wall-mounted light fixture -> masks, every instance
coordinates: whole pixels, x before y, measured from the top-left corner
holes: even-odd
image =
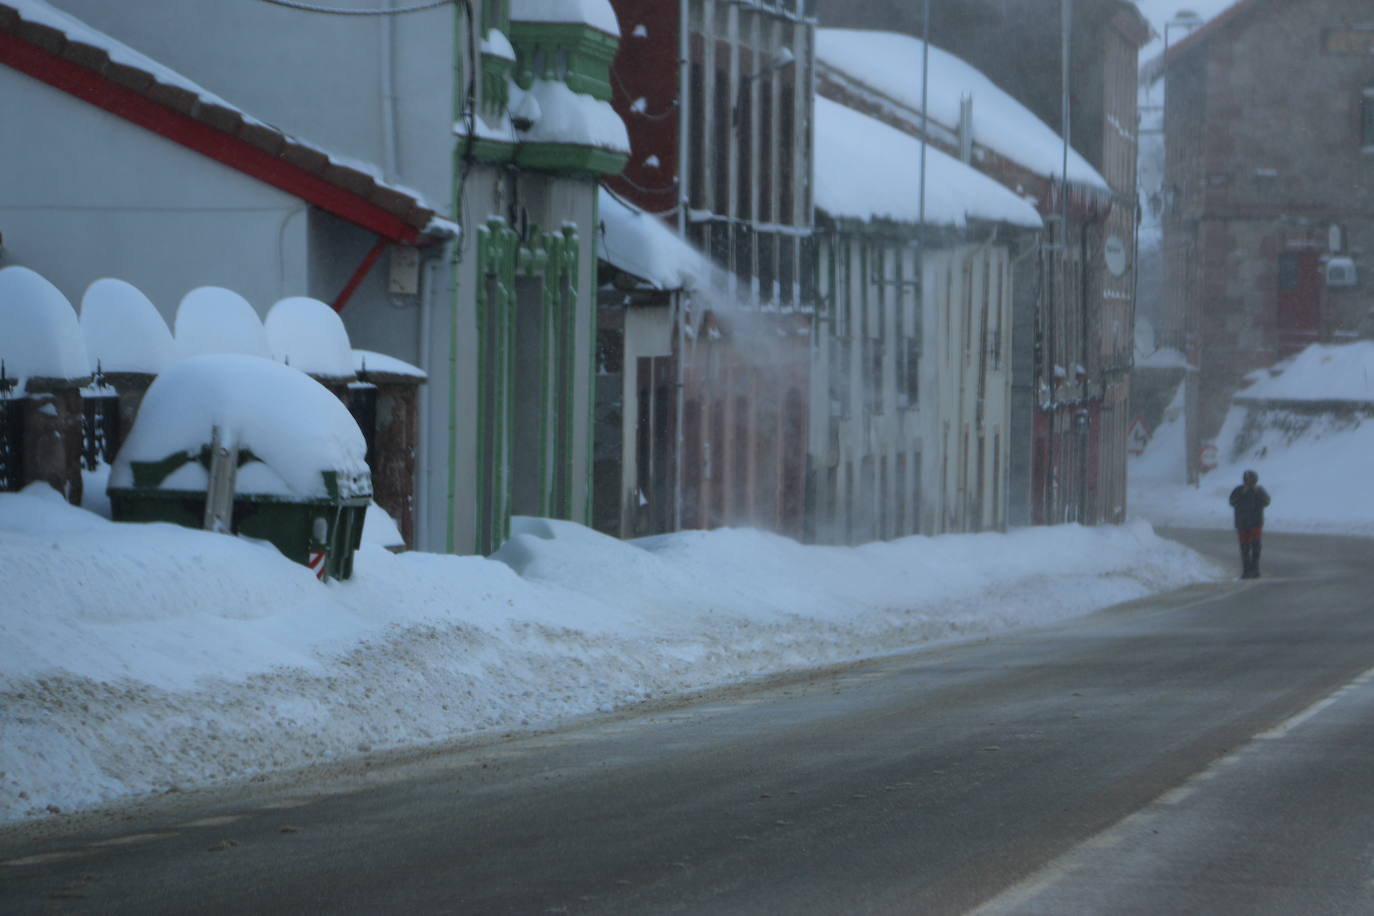
[[[788,46],[781,46],[773,51],[767,66],[752,74],[741,76],[740,82],[732,115],[732,126],[738,126],[741,101],[748,90],[752,81],[768,74],[788,68],[796,63],[795,53]]]

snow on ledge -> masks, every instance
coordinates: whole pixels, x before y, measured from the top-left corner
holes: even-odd
[[[540,116],[528,130],[520,133],[523,142],[564,144],[591,147],[627,155],[630,151],[628,133],[622,120],[609,103],[574,91],[563,81],[535,79],[529,93],[537,104]],[[515,109],[517,91],[513,89],[511,109]]]
[[[598,236],[598,256],[624,272],[646,281],[657,289],[672,290],[687,288],[701,290],[709,288],[714,269],[708,259],[655,216],[646,213],[622,201],[603,187],[599,192],[599,210],[604,229]]]
[[[612,36],[620,37],[620,26],[614,10],[609,0],[512,0],[510,15],[512,22],[570,23],[589,26]]]
[[[355,374],[373,373],[412,377],[423,380],[428,377],[424,370],[397,358],[381,353],[363,349],[354,349],[351,354]]]

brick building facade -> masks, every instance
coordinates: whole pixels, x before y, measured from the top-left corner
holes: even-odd
[[[1166,62],[1166,157],[1164,195],[1165,304],[1160,321],[1163,343],[1181,348],[1200,372],[1189,398],[1189,475],[1196,478],[1200,446],[1215,435],[1244,376],[1316,342],[1345,340],[1359,332],[1374,302],[1368,292],[1374,242],[1374,23],[1366,0],[1243,0],[1170,49]]]

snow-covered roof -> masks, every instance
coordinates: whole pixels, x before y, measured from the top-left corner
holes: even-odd
[[[1183,10],[1177,0],[1136,0],[1140,13],[1151,26],[1151,39],[1140,49],[1139,56],[1142,81],[1151,83],[1162,77],[1164,72],[1165,33],[1168,33],[1170,51],[1186,42],[1193,33],[1219,15],[1232,16],[1234,7],[1249,6],[1248,2],[1238,3],[1234,0],[1191,0]]]
[[[253,308],[243,297],[233,291],[218,287],[199,287],[187,293],[180,301],[174,321],[174,336],[178,358],[184,359],[205,354],[243,354],[270,359],[270,350],[262,322]]]
[[[1239,23],[1265,5],[1257,0],[1203,0],[1200,9],[1188,9],[1199,22],[1199,26],[1185,32],[1181,29],[1172,34],[1168,55],[1169,62],[1202,46],[1233,25]]]
[[[329,378],[351,378],[354,374],[352,350],[348,335],[341,318],[333,308],[316,299],[300,296],[284,298],[273,305],[263,322],[269,349],[273,358],[313,376]]]
[[[586,25],[616,37],[620,36],[620,27],[615,13],[609,0],[511,0],[510,18],[514,22],[533,22],[566,23]]]
[[[265,359],[237,354],[195,356],[172,365],[152,382],[140,407],[138,418],[111,469],[110,487],[133,486],[132,462],[157,462],[179,453],[198,454],[211,440],[212,428],[219,427],[221,445],[251,451],[264,466],[243,465],[238,472],[237,493],[315,498],[329,496],[321,471],[339,471],[341,489],[371,492],[365,441],[354,419],[338,398],[302,371]],[[174,473],[161,486],[172,489],[204,487],[204,469],[193,463]]]
[[[706,289],[713,269],[709,260],[694,247],[656,217],[626,203],[603,187],[599,195],[600,215],[604,230],[598,237],[598,256],[623,271],[641,279],[658,289]]]
[[[0,30],[45,50],[67,64],[80,66],[137,95],[247,144],[377,208],[406,225],[413,232],[451,234],[454,229],[417,191],[385,181],[376,165],[332,153],[255,118],[186,77],[41,0],[0,0]],[[234,158],[226,152],[221,161]]]
[[[962,99],[972,97],[972,132],[974,141],[1039,175],[1053,177],[1063,174],[1063,143],[1058,133],[981,72],[956,56],[931,44],[929,54],[930,80],[927,117],[948,132],[959,126]],[[921,111],[923,41],[913,37],[892,32],[846,29],[818,29],[816,43],[818,67],[843,76],[854,89],[872,94],[877,102],[893,103],[919,116]],[[1108,191],[1106,179],[1076,151],[1069,150],[1068,181]]]
[[[5,378],[18,380],[18,390],[23,390],[28,378],[63,379],[81,379],[90,375],[90,364],[76,314],[65,296],[47,280],[35,271],[21,266],[10,266],[0,269],[0,359],[4,364]]]
[[[165,321],[155,306],[139,289],[121,279],[103,278],[95,281],[87,289],[82,298],[80,321],[92,372],[98,367],[105,372],[160,373],[175,357],[174,341]]]
[[[815,130],[814,181],[816,206],[832,216],[862,219],[885,218],[915,224],[920,216],[920,141],[894,127],[820,96],[815,101]],[[1043,224],[1035,206],[986,175],[931,146],[926,147],[926,224],[962,227],[971,218],[1038,228]]]

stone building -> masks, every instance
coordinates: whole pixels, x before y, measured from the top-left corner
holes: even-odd
[[[1164,211],[1165,303],[1158,332],[1198,367],[1195,389],[1188,391],[1188,473],[1195,480],[1202,446],[1216,435],[1232,398],[1247,373],[1272,364],[1314,342],[1348,340],[1365,326],[1374,301],[1368,293],[1374,247],[1374,24],[1365,0],[1242,0],[1170,48],[1164,64],[1166,82]]]

